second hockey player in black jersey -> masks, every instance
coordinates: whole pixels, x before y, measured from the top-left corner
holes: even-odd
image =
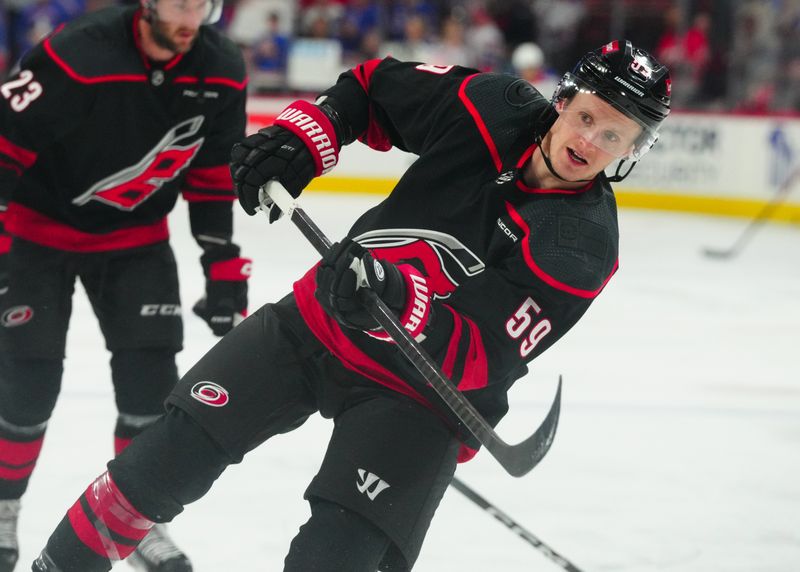
[[[111,355],[111,372],[118,414],[114,435],[115,449],[119,453],[133,437],[163,413],[163,401],[179,379],[174,356],[182,347],[182,315],[175,258],[168,242],[167,216],[181,194],[188,201],[192,232],[203,251],[200,260],[206,280],[205,296],[194,308],[218,336],[227,332],[246,312],[249,264],[232,241],[232,205],[235,199],[228,163],[231,146],[245,135],[246,72],[238,48],[207,24],[217,17],[222,0],[143,0],[140,6],[113,8],[84,16],[49,36],[22,59],[19,71],[0,86],[0,404],[0,572],[12,571],[17,555],[15,527],[22,497],[40,453],[48,422],[60,390],[65,344],[76,278],[80,280],[90,300]],[[192,566],[158,526],[141,544],[136,563],[149,571],[187,572]]]
[[[616,41],[586,55],[562,80],[550,102],[523,80],[461,68],[384,60],[367,62],[346,73],[313,104],[300,101],[288,107],[272,125],[233,148],[232,172],[239,200],[248,214],[267,207],[272,221],[281,214],[275,205],[261,204],[260,188],[274,177],[297,196],[311,179],[335,167],[340,148],[358,139],[378,151],[396,147],[419,155],[386,199],[357,220],[347,235],[294,285],[294,292],[279,302],[266,305],[227,335],[184,376],[168,399],[169,413],[135,440],[84,493],[57,527],[34,566],[36,571],[91,572],[108,570],[154,523],[168,521],[205,493],[223,470],[270,437],[296,428],[316,411],[336,422],[321,468],[306,491],[312,514],[290,545],[285,572],[410,570],[413,566],[434,513],[459,463],[472,458],[477,448],[361,304],[358,289],[372,287],[477,409],[494,425],[508,411],[507,389],[527,371],[527,364],[558,340],[580,319],[617,270],[618,232],[615,199],[609,183],[621,179],[655,142],[659,126],[669,113],[670,85],[668,70],[645,52],[624,41]],[[603,171],[618,161],[616,173],[609,177]]]

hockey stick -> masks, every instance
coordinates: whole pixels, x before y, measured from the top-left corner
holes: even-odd
[[[774,197],[767,203],[763,207],[748,224],[731,246],[725,249],[706,248],[702,251],[706,256],[716,259],[729,259],[740,253],[754,233],[766,222],[767,222],[775,210],[785,202],[789,195],[791,187],[800,174],[800,166],[791,172],[787,177],[780,185]]]
[[[551,560],[568,572],[583,572],[578,567],[562,556],[541,540],[515,521],[504,512],[491,503],[458,478],[454,476],[450,486],[456,489],[481,508],[490,514]]]
[[[442,399],[459,420],[511,476],[519,477],[529,472],[543,459],[552,444],[558,424],[562,381],[560,377],[555,398],[545,419],[533,435],[516,445],[510,445],[503,441],[489,424],[461,392],[457,390],[436,363],[406,330],[388,307],[370,288],[360,289],[364,304],[370,314],[393,339],[399,348]],[[268,197],[284,212],[314,247],[320,255],[324,255],[331,246],[331,242],[296,202],[285,188],[273,180],[261,189],[260,201],[263,206]]]

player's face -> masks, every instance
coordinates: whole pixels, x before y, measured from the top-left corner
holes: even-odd
[[[185,53],[189,51],[197,37],[201,25],[208,16],[210,0],[157,0],[155,7],[155,17],[151,22],[154,41],[161,47],[174,53]]]
[[[570,101],[558,103],[559,117],[551,128],[544,143],[554,170],[567,180],[590,179],[610,165],[614,160],[626,157],[633,151],[635,141],[643,129],[637,123],[597,96],[579,92]]]

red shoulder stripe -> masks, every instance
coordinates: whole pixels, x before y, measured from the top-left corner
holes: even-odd
[[[111,75],[92,77],[86,77],[79,74],[62,59],[56,53],[51,44],[52,35],[43,42],[44,48],[53,61],[67,73],[67,75],[77,82],[85,84],[92,84],[112,82],[144,82],[148,80],[145,74],[129,74]]]
[[[466,94],[466,88],[468,83],[479,74],[473,74],[464,79],[459,89],[459,97],[465,106],[475,122],[482,137],[488,149],[495,167],[499,173],[502,169],[502,163],[498,151],[494,142],[489,133],[484,121],[475,107]]]

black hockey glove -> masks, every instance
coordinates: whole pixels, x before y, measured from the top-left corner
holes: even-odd
[[[237,196],[241,205],[250,216],[254,214],[260,206],[259,190],[270,180],[277,179],[295,199],[314,177],[326,173],[337,164],[339,145],[333,125],[328,115],[320,107],[305,101],[297,101],[285,109],[277,118],[274,125],[260,130],[234,146],[231,153],[231,172]],[[269,210],[269,223],[276,221],[283,213],[267,198],[264,207]]]
[[[6,209],[6,205],[0,201],[0,295],[5,294],[8,289],[8,278],[9,254],[11,246],[11,236],[5,232],[4,225]]]
[[[427,285],[423,276],[412,266],[405,264],[398,266],[390,262],[377,260],[362,246],[347,238],[332,246],[323,258],[317,270],[315,296],[327,313],[343,326],[366,331],[371,336],[384,341],[391,341],[390,337],[383,331],[361,302],[359,289],[371,287],[399,318],[402,324],[415,338],[425,328],[430,312],[430,302]]]
[[[350,328],[364,330],[374,330],[380,327],[361,302],[358,290],[362,288],[371,288],[395,313],[399,313],[405,305],[405,282],[399,269],[393,264],[376,260],[364,247],[348,238],[340,242],[335,243],[324,256],[317,270],[315,296],[326,311],[342,325]]]
[[[193,306],[194,313],[207,322],[214,334],[222,337],[247,316],[247,305],[248,279],[250,275],[252,260],[239,257],[240,249],[234,243],[206,248],[200,259],[206,278],[206,295]]]

